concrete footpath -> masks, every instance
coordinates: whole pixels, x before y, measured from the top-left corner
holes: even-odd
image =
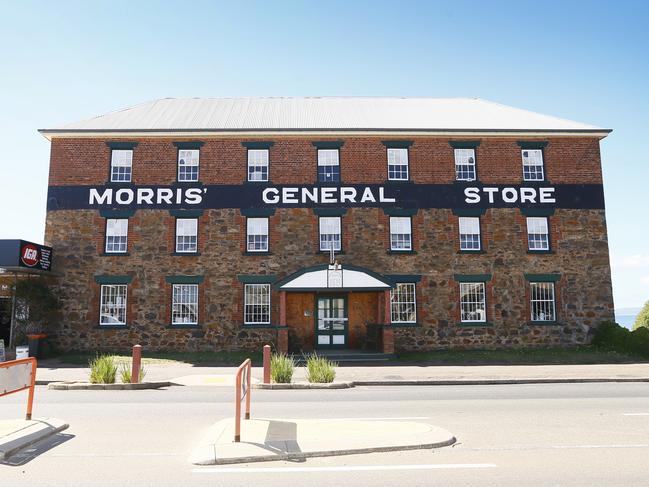
[[[18,451],[59,432],[68,428],[68,424],[56,418],[44,418],[29,420],[20,419],[12,420],[0,420],[0,463]]]
[[[595,382],[649,382],[649,363],[633,364],[555,365],[421,366],[409,365],[339,366],[336,370],[336,383],[345,382],[357,385],[422,385],[526,383]],[[146,364],[146,381],[156,382],[167,381],[181,385],[232,386],[236,367],[207,367],[176,363],[168,364]],[[50,361],[41,361],[39,365],[36,378],[38,384],[65,381],[88,381],[89,369],[85,367],[70,367]],[[305,367],[296,367],[293,382],[306,382],[306,374]],[[253,367],[253,377],[257,383],[263,376],[261,367]]]
[[[234,442],[234,420],[230,418],[216,422],[208,431],[198,448],[194,450],[189,459],[190,463],[201,465],[212,465],[257,462],[280,460],[297,460],[312,457],[334,456],[365,453],[436,448],[451,445],[457,441],[450,432],[427,423],[398,421],[352,420],[305,420],[285,419],[281,420],[261,419],[241,420],[241,442]]]

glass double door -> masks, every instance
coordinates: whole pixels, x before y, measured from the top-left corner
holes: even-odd
[[[316,323],[316,338],[315,342],[316,348],[322,349],[341,348],[345,348],[347,344],[348,322],[346,297],[321,296],[317,296]]]

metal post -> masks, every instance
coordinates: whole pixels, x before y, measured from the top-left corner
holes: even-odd
[[[263,345],[263,384],[270,384],[271,376],[271,349],[270,345]]]
[[[138,344],[138,345],[133,346],[132,353],[132,364],[131,383],[138,383],[140,378],[141,358],[142,346]]]
[[[15,321],[16,297],[17,278],[17,274],[18,273],[14,272],[14,283],[12,299],[12,304],[10,324],[9,351],[13,348]]]
[[[236,390],[235,395],[235,433],[234,442],[240,442],[241,430],[241,404],[240,406],[241,398],[241,374],[237,373],[235,386]]]
[[[246,368],[247,370],[246,379],[247,383],[246,392],[246,410],[245,419],[250,419],[251,397],[251,378],[252,372],[251,365],[250,362]]]
[[[31,372],[31,383],[29,388],[27,409],[26,420],[31,420],[32,416],[32,410],[34,394],[35,386],[35,379],[37,367],[37,363],[36,359],[32,358],[31,365],[32,365]]]

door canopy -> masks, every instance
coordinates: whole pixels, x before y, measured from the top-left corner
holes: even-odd
[[[351,291],[380,291],[392,289],[393,285],[386,277],[363,268],[354,266],[337,264],[333,265],[324,264],[303,269],[276,283],[276,288],[282,291],[317,291],[328,290]]]

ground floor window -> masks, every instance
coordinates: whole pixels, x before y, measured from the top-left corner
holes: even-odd
[[[244,324],[270,324],[270,284],[246,284],[244,291]]]
[[[416,302],[415,283],[397,283],[394,289],[391,290],[391,323],[412,323],[416,322]]]
[[[198,324],[198,285],[194,284],[173,284],[172,311],[172,325],[189,324]]]
[[[555,290],[553,282],[530,282],[531,300],[531,321],[556,321],[555,306]]]
[[[486,322],[486,310],[485,287],[485,283],[481,282],[470,283],[460,283],[460,296],[461,322]]]
[[[127,285],[101,285],[100,310],[100,325],[126,325]]]

